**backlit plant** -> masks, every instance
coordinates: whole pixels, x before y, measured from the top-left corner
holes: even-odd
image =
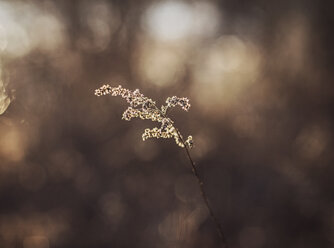
[[[137,89],[133,91],[124,88],[120,85],[117,87],[111,87],[110,85],[106,84],[95,90],[95,95],[98,96],[110,95],[115,96],[120,96],[126,100],[130,106],[123,113],[122,119],[129,121],[133,118],[139,118],[145,120],[150,120],[154,122],[157,122],[161,125],[152,129],[147,128],[142,135],[142,139],[145,141],[149,138],[174,138],[177,145],[185,149],[192,168],[193,175],[196,177],[200,188],[201,194],[211,217],[215,223],[220,237],[224,246],[221,247],[227,247],[226,240],[221,227],[217,219],[213,213],[212,209],[209,203],[208,198],[204,190],[204,184],[198,173],[197,169],[192,159],[189,151],[193,146],[193,140],[192,136],[188,136],[186,140],[183,137],[179,131],[174,125],[173,121],[167,114],[169,109],[178,106],[180,106],[183,110],[188,111],[190,107],[189,99],[184,97],[181,98],[174,96],[166,98],[166,104],[158,108],[155,101],[145,96]]]

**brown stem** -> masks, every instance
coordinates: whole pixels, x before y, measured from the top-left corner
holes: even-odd
[[[212,209],[209,203],[208,197],[204,189],[204,184],[198,173],[197,169],[193,160],[191,157],[189,150],[186,143],[184,141],[182,136],[178,130],[176,129],[177,132],[180,139],[183,144],[185,149],[192,168],[192,172],[193,174],[197,179],[202,197],[204,201],[209,212],[210,216],[214,222],[220,238],[223,244],[222,248],[228,248],[227,242],[221,226],[219,222],[214,214]]]
[[[209,203],[208,197],[204,189],[204,184],[198,173],[196,166],[192,159],[188,148],[187,145],[182,136],[177,128],[175,128],[178,136],[184,146],[185,149],[192,168],[192,172],[193,174],[197,179],[202,197],[209,212],[210,216],[214,222],[220,238],[222,242],[222,248],[228,248],[227,242],[221,226],[218,220],[214,214],[212,209]],[[154,104],[155,109],[159,111],[159,112],[163,117],[167,118],[167,114],[163,114],[161,110],[155,105]]]

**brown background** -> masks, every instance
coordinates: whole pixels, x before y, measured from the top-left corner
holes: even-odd
[[[146,127],[155,127],[153,122],[137,120],[127,122],[120,120],[127,103],[117,97],[94,97],[94,89],[105,83],[141,90],[160,104],[170,95],[187,96],[193,105],[188,113],[176,108],[171,115],[184,136],[192,134],[196,143],[192,153],[202,177],[214,211],[222,225],[231,248],[283,247],[305,248],[334,246],[333,155],[333,106],[331,6],[323,1],[190,1],[165,3],[157,1],[0,1],[0,49],[1,87],[7,88],[0,102],[4,110],[10,98],[10,105],[0,117],[0,247],[48,248],[99,247],[220,247],[215,227],[207,214],[184,152],[170,140],[150,140],[142,143],[141,134]]]

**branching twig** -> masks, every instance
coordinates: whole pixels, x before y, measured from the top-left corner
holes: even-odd
[[[190,107],[189,99],[184,97],[182,98],[174,96],[166,99],[166,104],[158,108],[153,100],[143,95],[138,89],[133,91],[125,89],[121,86],[116,87],[112,87],[109,85],[104,85],[94,92],[98,96],[111,94],[113,96],[120,96],[126,99],[130,105],[124,113],[122,119],[129,120],[136,117],[143,119],[146,119],[161,123],[161,128],[156,127],[152,129],[146,129],[142,136],[143,140],[150,138],[174,138],[177,145],[184,148],[191,165],[193,175],[195,176],[198,182],[201,194],[209,213],[215,224],[223,245],[222,248],[228,248],[227,242],[221,226],[213,212],[213,211],[209,203],[208,197],[204,189],[204,184],[191,157],[189,150],[193,144],[192,136],[190,136],[185,140],[179,131],[174,125],[173,120],[167,116],[167,111],[171,108],[177,106],[181,106],[183,110],[188,111]]]

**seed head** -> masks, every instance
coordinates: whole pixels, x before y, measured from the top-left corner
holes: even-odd
[[[152,129],[146,129],[142,135],[144,141],[149,138],[174,138],[176,144],[183,148],[185,145],[189,148],[193,148],[193,141],[192,136],[188,136],[187,140],[185,142],[182,136],[174,126],[173,123],[174,123],[167,115],[167,110],[178,105],[184,110],[188,111],[190,107],[189,99],[184,97],[180,98],[175,96],[167,98],[166,103],[168,105],[164,105],[159,109],[156,105],[155,101],[145,96],[137,89],[133,91],[124,88],[120,85],[117,87],[111,87],[110,85],[106,84],[95,90],[95,96],[101,96],[110,94],[113,96],[120,96],[126,100],[130,106],[123,112],[122,119],[129,121],[133,118],[139,118],[145,120],[150,120],[156,122],[160,122],[161,124],[160,128],[156,127]]]

